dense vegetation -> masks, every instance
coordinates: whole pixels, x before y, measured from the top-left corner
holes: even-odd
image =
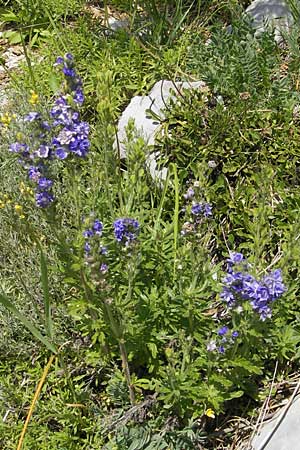
[[[233,417],[255,420],[272,383],[288,380],[299,367],[300,311],[298,302],[300,269],[299,174],[299,41],[300,29],[295,25],[283,43],[276,45],[272,31],[255,36],[248,18],[242,14],[249,1],[139,1],[115,0],[111,2],[8,0],[0,10],[0,21],[6,46],[21,45],[27,59],[22,68],[11,73],[7,103],[1,112],[0,271],[0,447],[6,449],[24,448],[32,450],[113,449],[211,449],[234,448],[252,426],[238,432]],[[132,124],[128,125],[127,159],[121,161],[114,143],[119,116],[134,95],[144,95],[160,80],[205,80],[206,88],[185,92],[168,105],[154,149],[149,149]],[[148,151],[159,152],[159,166],[169,168],[163,183],[151,178],[147,165]],[[112,31],[107,20],[112,14],[124,21],[125,27]],[[31,418],[27,429],[23,427],[28,413]]]

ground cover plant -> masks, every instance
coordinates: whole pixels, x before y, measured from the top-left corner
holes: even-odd
[[[240,14],[246,2],[187,2],[136,4],[115,1],[98,10],[104,15],[117,8],[130,19],[128,27],[111,33],[84,8],[74,12],[64,28],[58,19],[68,5],[53,3],[48,16],[52,28],[45,45],[41,39],[35,52],[27,45],[27,66],[12,79],[10,90],[11,101],[1,113],[0,243],[1,247],[0,319],[2,332],[0,374],[0,443],[4,449],[158,449],[231,448],[236,438],[235,426],[224,425],[227,416],[255,417],[274,377],[283,381],[299,369],[299,181],[299,72],[298,28],[294,29],[283,46],[275,45],[271,31],[256,38],[248,21]],[[175,79],[203,79],[207,86],[199,92],[183,93],[179,101],[169,104],[155,150],[160,152],[159,164],[169,167],[165,182],[157,184],[148,173],[146,160],[148,148],[131,123],[127,130],[127,159],[121,162],[114,144],[117,119],[133,95],[148,92],[156,80]],[[233,33],[225,31],[230,21]],[[25,429],[25,417],[32,418]]]

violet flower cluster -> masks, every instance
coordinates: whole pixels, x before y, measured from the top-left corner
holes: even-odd
[[[10,145],[10,152],[18,154],[19,161],[28,172],[28,177],[35,185],[35,200],[38,207],[45,208],[52,204],[55,199],[52,191],[53,182],[49,176],[52,161],[56,159],[63,160],[72,155],[83,158],[87,155],[90,146],[89,135],[89,127],[88,123],[81,121],[78,109],[84,102],[84,97],[82,89],[82,82],[75,69],[73,56],[67,53],[64,57],[57,58],[55,65],[61,68],[65,79],[61,92],[57,95],[53,106],[44,118],[40,112],[34,111],[29,112],[23,119],[25,131],[17,141]]]
[[[227,274],[223,281],[224,285],[221,295],[222,300],[227,304],[229,308],[236,308],[242,310],[242,306],[244,302],[249,302],[253,309],[259,316],[263,322],[272,315],[271,304],[285,292],[286,288],[283,283],[281,270],[277,269],[273,271],[259,280],[249,273],[249,265],[242,254],[233,252],[227,260],[228,265]]]
[[[86,263],[92,268],[93,276],[103,275],[108,271],[107,258],[108,252],[107,247],[103,245],[102,241],[103,229],[103,223],[98,219],[89,219],[85,222],[89,225],[82,233],[85,240],[84,247],[84,254]],[[115,240],[129,250],[136,241],[138,236],[140,224],[136,219],[126,218],[121,218],[116,220],[113,224]]]
[[[98,219],[94,219],[89,228],[85,229],[83,233],[83,237],[85,238],[84,248],[84,252],[85,258],[87,263],[92,265],[94,269],[99,269],[99,273],[104,274],[108,271],[108,266],[105,260],[105,258],[108,253],[107,248],[101,243],[101,239],[103,230],[103,223]]]
[[[195,188],[189,187],[187,191],[183,196],[186,202],[187,202],[187,206],[182,210],[186,213],[187,212],[191,214],[188,221],[184,222],[181,232],[181,235],[184,236],[190,233],[197,231],[198,227],[204,220],[212,217],[212,207],[209,203],[196,201],[196,197]],[[197,185],[197,182],[194,184]]]
[[[115,238],[118,242],[123,244],[127,247],[134,242],[137,238],[139,231],[139,223],[137,220],[129,218],[120,218],[115,221],[113,225]]]
[[[238,331],[234,330],[229,330],[228,326],[222,326],[217,332],[217,336],[216,338],[211,340],[207,345],[207,350],[211,352],[216,351],[217,351],[222,354],[226,351],[228,347],[232,346],[239,335]]]

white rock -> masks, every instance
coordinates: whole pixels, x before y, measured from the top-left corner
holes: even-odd
[[[109,17],[108,20],[108,26],[112,31],[116,31],[120,29],[124,29],[128,28],[130,24],[128,20],[123,20],[117,19],[113,17]]]
[[[142,136],[149,149],[147,156],[147,165],[153,179],[165,180],[167,175],[167,167],[157,171],[157,166],[156,159],[158,154],[151,151],[155,143],[156,136],[161,126],[159,121],[164,119],[164,110],[168,105],[171,98],[174,99],[185,89],[202,89],[207,86],[203,81],[191,82],[174,82],[166,80],[162,80],[156,83],[148,95],[144,96],[137,96],[133,97],[130,103],[121,115],[118,125],[118,138],[120,155],[121,159],[126,157],[126,128],[130,119],[134,120],[137,136]],[[160,118],[157,120],[150,116],[147,110],[149,110]],[[118,146],[115,141],[115,148]]]
[[[265,450],[296,450],[300,448],[300,397],[298,396],[291,404],[285,406],[275,415],[273,419],[267,422],[263,423],[262,427],[251,443],[253,450],[261,450],[262,448]],[[245,445],[238,449],[240,450],[244,450],[249,447]]]
[[[279,43],[282,39],[283,35],[289,31],[294,22],[294,18],[291,9],[288,4],[288,1],[284,0],[255,0],[250,4],[246,10],[246,12],[251,18],[253,22],[253,26],[256,30],[257,35],[263,32],[270,28],[275,31],[275,40]],[[299,7],[299,1],[295,0],[296,7]]]

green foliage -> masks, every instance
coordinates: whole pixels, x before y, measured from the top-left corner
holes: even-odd
[[[0,444],[8,449],[14,448],[48,351],[60,349],[55,368],[50,372],[26,436],[25,447],[32,449],[192,449],[202,445],[218,446],[212,438],[216,423],[206,411],[213,409],[214,415],[239,414],[260,400],[260,390],[266,379],[271,379],[275,362],[286,377],[298,368],[299,358],[299,180],[298,62],[297,31],[290,37],[289,50],[277,47],[268,33],[256,38],[248,24],[239,19],[234,7],[244,2],[150,2],[137,4],[135,11],[125,2],[120,6],[131,13],[131,28],[110,34],[88,15],[81,15],[70,28],[61,26],[57,20],[67,18],[66,4],[50,0],[45,10],[53,31],[37,56],[27,53],[30,70],[20,75],[13,94],[14,117],[8,126],[1,126],[2,149],[1,156],[0,204],[1,224],[0,237],[2,288],[0,318],[2,329],[0,387],[1,407]],[[92,148],[86,159],[72,164],[53,164],[58,202],[51,214],[37,209],[24,173],[6,149],[20,127],[20,116],[36,107],[28,104],[29,94],[23,95],[24,90],[38,89],[40,108],[46,110],[60,85],[60,79],[53,69],[54,58],[66,51],[74,53],[79,72],[83,78],[87,100],[82,112],[84,119],[91,124]],[[151,179],[147,166],[147,147],[131,122],[127,130],[127,159],[120,162],[113,147],[117,118],[132,96],[146,93],[158,78],[182,75],[183,71],[197,79],[205,79],[208,88],[199,92],[185,93],[167,109],[161,135],[154,150],[161,152],[160,163],[169,167],[167,179],[160,186]],[[220,297],[228,251],[240,251],[248,257],[252,274],[260,278],[275,268],[281,268],[287,291],[272,304],[272,318],[262,322],[248,303],[243,314],[228,309]],[[102,258],[97,251],[85,258],[83,230],[90,227],[96,217],[104,223],[103,235],[96,241],[107,248],[107,272],[100,274]],[[124,247],[113,238],[113,221],[123,216],[139,220],[140,231],[135,245]],[[239,332],[239,338],[224,352],[208,351],[208,344],[218,337],[218,330],[225,324]],[[203,217],[196,223],[192,212],[193,202],[212,204],[212,217]],[[17,11],[16,3],[5,6],[25,24],[30,22],[24,7]],[[32,24],[44,17],[39,5],[30,2]],[[220,28],[220,22],[227,23],[230,17],[234,21],[231,35]],[[199,18],[199,11],[206,14],[201,25],[196,32],[192,21]],[[188,201],[184,196],[189,187],[195,191],[194,201]],[[73,2],[70,15],[76,15],[78,2]],[[137,6],[144,7],[145,16],[139,17]],[[9,317],[3,305],[15,316]]]
[[[67,17],[76,15],[80,13],[83,4],[83,0],[75,0],[58,2],[55,0],[46,0],[41,3],[40,0],[13,0],[6,3],[4,8],[0,10],[0,26],[5,25],[13,28],[3,32],[3,37],[8,39],[11,44],[21,43],[28,40],[31,46],[37,45],[39,40],[47,40],[51,34],[51,26],[56,19],[59,23],[60,20],[66,21]]]

